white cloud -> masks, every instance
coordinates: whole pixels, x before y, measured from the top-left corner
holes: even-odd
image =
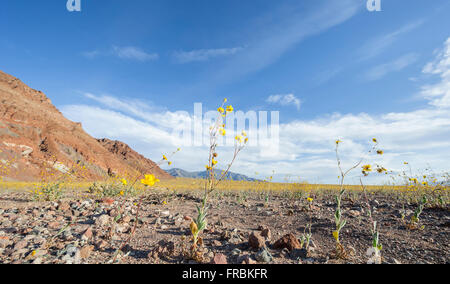
[[[390,62],[376,66],[371,69],[366,73],[366,77],[367,79],[372,81],[381,79],[383,77],[388,74],[392,72],[397,72],[402,70],[412,64],[416,62],[419,57],[418,54],[413,53],[409,53],[391,62]]]
[[[266,101],[269,103],[275,104],[279,104],[283,106],[293,105],[298,109],[296,110],[300,110],[301,104],[301,100],[297,98],[294,94],[288,94],[284,95],[272,95],[268,97]]]
[[[277,180],[282,181],[284,174],[312,182],[336,183],[338,174],[334,150],[336,138],[343,141],[340,152],[344,167],[348,167],[363,157],[370,146],[372,137],[377,137],[386,155],[370,157],[370,163],[378,163],[391,170],[398,171],[402,170],[404,161],[408,161],[414,169],[424,169],[431,166],[435,172],[449,171],[450,149],[450,113],[447,99],[450,92],[449,78],[450,70],[450,37],[443,50],[437,55],[436,60],[424,67],[424,72],[440,76],[440,82],[422,88],[423,99],[429,101],[420,109],[407,112],[395,112],[378,115],[362,114],[333,114],[310,120],[298,120],[280,124],[280,153],[264,152],[258,147],[250,147],[244,150],[232,170],[253,176],[255,172],[260,172],[259,178],[269,176],[275,169]],[[141,106],[131,103],[128,107],[123,105],[124,101],[106,96],[90,96],[103,104],[103,108],[82,105],[62,107],[62,111],[70,120],[81,121],[88,132],[97,137],[107,137],[124,141],[149,158],[158,159],[162,153],[170,153],[176,146],[176,141],[169,130],[171,126],[177,123],[176,112],[154,111],[151,106]],[[202,170],[207,160],[208,147],[187,147],[173,159],[174,166],[191,170]],[[220,160],[223,166],[230,160],[233,150],[229,147],[219,147]],[[358,183],[356,177],[361,174],[356,170],[348,182]],[[387,182],[382,178],[374,178],[369,182]],[[181,113],[179,119],[187,119]]]
[[[447,40],[443,49],[439,51],[434,61],[427,64],[423,69],[423,73],[438,75],[441,77],[441,81],[437,84],[424,86],[421,93],[422,95],[432,101],[430,103],[435,106],[441,108],[450,108],[450,38]]]
[[[159,55],[155,53],[148,53],[137,47],[130,46],[126,47],[123,47],[113,46],[113,54],[122,59],[130,59],[134,60],[143,61],[157,60],[159,57]]]
[[[178,51],[173,54],[174,58],[177,62],[182,64],[200,61],[207,61],[213,58],[224,56],[234,55],[239,52],[244,48],[240,47],[235,47],[233,48],[210,49],[203,49],[188,51]]]
[[[121,47],[117,46],[112,46],[108,51],[104,51],[96,50],[84,52],[81,54],[85,57],[91,59],[96,58],[102,56],[113,56],[121,59],[141,61],[141,62],[157,60],[160,56],[156,53],[148,53],[140,48],[132,46]]]

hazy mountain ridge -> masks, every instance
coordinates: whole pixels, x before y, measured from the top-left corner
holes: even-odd
[[[208,177],[208,172],[206,171],[189,172],[182,169],[176,168],[168,170],[167,171],[168,173],[175,177],[193,178],[196,179],[204,179]],[[229,180],[242,181],[257,181],[257,179],[251,178],[245,175],[237,173],[232,172],[228,172],[225,179]],[[218,169],[216,171],[216,177],[220,177],[222,172],[222,170]]]

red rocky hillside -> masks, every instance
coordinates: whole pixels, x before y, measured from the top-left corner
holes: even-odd
[[[42,92],[30,88],[16,78],[0,71],[0,176],[5,180],[15,180],[26,181],[39,180],[42,172],[48,171],[49,168],[62,173],[81,168],[83,173],[76,171],[75,175],[91,180],[99,179],[111,175],[136,174],[136,171],[142,174],[151,173],[162,179],[171,177],[168,173],[157,167],[155,163],[139,154],[122,142],[104,139],[98,140],[92,137],[83,130],[81,124],[66,119],[61,113]]]

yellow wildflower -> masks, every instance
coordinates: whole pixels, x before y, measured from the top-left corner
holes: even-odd
[[[383,155],[384,153],[385,152],[381,150],[377,150],[377,154],[379,155]]]
[[[363,167],[363,171],[366,172],[371,172],[372,170],[371,165],[364,165]]]
[[[230,105],[231,106],[227,106],[226,110],[228,111],[226,112],[233,112],[234,110],[234,108]]]
[[[311,203],[312,201],[313,203],[313,198],[309,197],[308,199],[307,197],[307,201]]]
[[[125,186],[127,185],[127,180],[125,179],[121,179],[122,184]]]
[[[221,108],[218,108],[218,112],[222,114],[226,111],[225,110],[223,107],[219,107]]]
[[[378,142],[376,138],[374,138],[371,140],[375,143],[377,143]]]
[[[226,130],[222,128],[219,130],[219,133],[223,136],[227,135],[226,134]]]
[[[147,186],[152,186],[156,183],[160,181],[158,178],[157,180],[153,174],[151,175],[145,175],[145,178],[141,180],[141,183]]]

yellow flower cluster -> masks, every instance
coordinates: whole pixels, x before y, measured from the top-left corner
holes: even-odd
[[[156,178],[153,174],[149,175],[145,175],[145,178],[141,180],[141,182],[143,185],[150,186],[150,187],[155,185],[155,183],[160,182],[160,180]]]
[[[226,116],[228,114],[233,112],[234,110],[233,106],[230,105],[225,108],[223,106],[218,108],[218,112],[224,116]],[[224,102],[225,104],[227,100],[225,98]]]
[[[237,135],[235,138],[235,140],[239,142],[241,144],[246,143],[248,142],[247,133],[244,131],[242,131],[241,135]]]

